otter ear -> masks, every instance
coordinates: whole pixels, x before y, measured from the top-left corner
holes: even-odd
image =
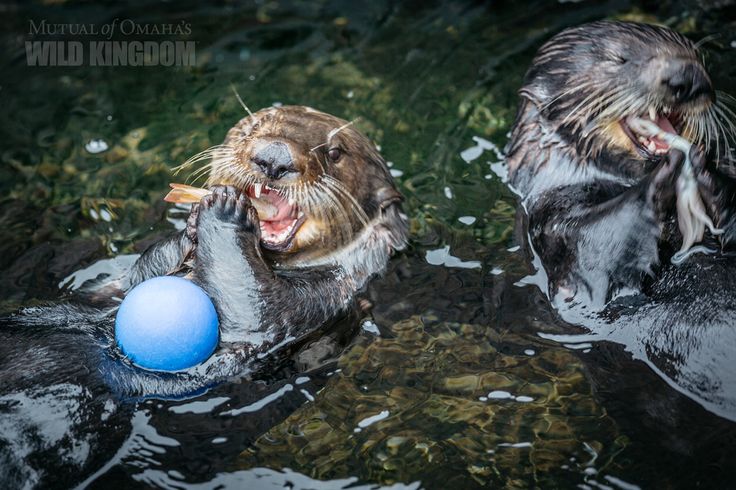
[[[388,186],[379,189],[376,193],[375,198],[380,210],[382,212],[391,205],[395,203],[400,203],[403,201],[403,197],[398,190],[393,187]]]

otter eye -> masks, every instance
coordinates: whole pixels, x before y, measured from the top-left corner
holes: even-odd
[[[340,159],[342,155],[342,151],[338,148],[332,148],[328,150],[327,155],[329,159],[333,162],[337,162]]]

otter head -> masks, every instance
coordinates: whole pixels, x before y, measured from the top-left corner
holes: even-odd
[[[285,266],[325,261],[327,257],[346,246],[367,229],[382,229],[389,243],[383,245],[395,249],[402,248],[406,240],[405,216],[400,212],[401,196],[394,184],[386,164],[372,143],[345,120],[303,106],[286,106],[261,110],[243,119],[230,129],[223,144],[209,150],[204,155],[210,157],[208,185],[232,185],[246,192],[259,212],[261,245],[265,255],[274,262]]]
[[[636,175],[667,152],[669,148],[663,141],[634,133],[627,122],[630,117],[649,118],[666,131],[679,134],[689,140],[705,146],[715,161],[733,160],[734,123],[730,122],[734,112],[725,104],[726,96],[715,91],[695,44],[682,35],[664,27],[635,23],[600,21],[565,30],[546,43],[539,51],[527,75],[521,95],[533,103],[549,127],[576,149],[582,160],[594,160],[598,165],[615,167],[616,171]]]

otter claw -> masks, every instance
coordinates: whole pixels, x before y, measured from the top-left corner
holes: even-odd
[[[258,230],[258,216],[256,211],[251,204],[250,200],[246,194],[231,186],[217,186],[212,189],[212,193],[202,198],[198,207],[197,226],[202,219],[206,219],[204,215],[213,215],[217,220],[238,225],[247,228],[248,231]]]

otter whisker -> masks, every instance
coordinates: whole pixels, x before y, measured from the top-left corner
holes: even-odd
[[[596,97],[600,97],[596,93],[592,93],[584,98],[576,107],[566,115],[561,122],[560,125],[564,126],[568,121],[573,119],[577,114],[580,109],[584,107],[590,101],[595,100]]]
[[[696,140],[704,144],[706,152],[710,152],[714,142],[716,146],[716,154],[718,151],[718,142],[719,138],[718,136],[717,125],[715,122],[714,117],[711,111],[708,111],[698,116],[690,116],[703,126],[705,133],[704,142],[702,138]],[[686,133],[689,138],[691,136]]]
[[[188,168],[197,163],[203,160],[212,160],[218,158],[230,158],[234,157],[234,150],[228,145],[215,145],[200,152],[194,155],[178,166],[174,167],[172,170],[176,173]]]
[[[343,130],[351,126],[356,122],[360,120],[360,116],[346,123],[341,126],[330,131],[327,136],[327,144],[329,144],[329,141],[336,135]]]
[[[194,183],[198,181],[201,177],[206,176],[211,169],[214,163],[210,162],[204,165],[194,172],[188,177],[186,181],[190,183]]]
[[[733,112],[727,107],[716,104],[714,107],[714,112],[713,117],[714,121],[719,127],[724,138],[724,156],[729,159],[731,159],[732,146],[735,141],[736,143],[736,127],[729,117],[729,116],[733,116]]]
[[[331,188],[339,194],[340,194],[350,202],[356,216],[364,226],[367,226],[369,220],[361,205],[357,202],[351,193],[343,187],[342,183],[324,173],[322,181]]]
[[[706,36],[700,40],[694,43],[694,45],[693,45],[696,50],[703,46],[706,43],[713,40],[721,36],[717,33],[715,33]]]
[[[736,106],[736,97],[733,96],[728,93],[721,91],[716,91],[717,100],[726,103]]]
[[[733,136],[736,136],[736,124],[733,122],[736,121],[736,113],[730,108],[725,104],[716,102],[714,108],[722,119],[722,122],[728,125],[729,129],[729,133]]]
[[[244,102],[237,91],[234,85],[232,84],[231,83],[230,87],[239,103],[248,114],[251,117],[253,117],[253,113],[251,111]]]
[[[717,130],[718,139],[716,141],[717,144],[716,157],[719,161],[721,158],[720,143],[721,139],[720,136],[723,136],[722,140],[725,146],[724,151],[727,151],[728,147],[728,136],[726,130],[721,121],[719,116],[722,116],[722,114],[717,106],[713,106],[713,112],[710,113],[714,125]]]
[[[321,192],[333,203],[333,207],[327,208],[334,211],[335,216],[332,216],[334,222],[339,223],[341,231],[341,238],[348,241],[352,236],[353,230],[347,210],[342,205],[337,197],[331,189],[322,182],[317,183]]]
[[[580,84],[576,84],[571,88],[563,92],[559,95],[553,98],[549,101],[541,106],[538,110],[542,112],[547,109],[553,104],[559,100],[564,97],[572,94],[576,92],[590,87],[591,83],[584,83]]]
[[[326,184],[322,180],[308,186],[306,196],[302,196],[304,206],[311,215],[323,220],[330,222],[332,226],[342,227],[339,231],[339,237],[342,241],[351,239],[353,234],[352,221],[348,211],[343,203]],[[356,210],[351,210],[354,214]]]
[[[632,109],[641,104],[636,104],[637,100],[637,97],[631,94],[627,94],[623,91],[619,90],[612,95],[612,100],[608,101],[608,106],[600,112],[596,118],[597,123],[600,124],[613,120],[617,120],[632,112]],[[605,99],[601,98],[605,104],[606,103]]]

